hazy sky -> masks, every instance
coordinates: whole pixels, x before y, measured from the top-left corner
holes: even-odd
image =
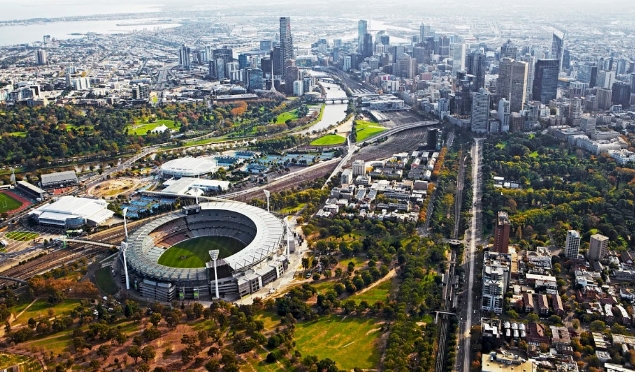
[[[450,17],[474,15],[472,10],[478,10],[480,14],[504,14],[511,9],[522,9],[530,12],[563,17],[579,11],[605,15],[612,14],[633,13],[632,0],[412,0],[319,0],[315,1],[299,0],[234,0],[228,1],[210,0],[119,0],[94,1],[78,0],[0,0],[0,20],[72,16],[115,13],[134,13],[161,10],[207,10],[222,11],[226,9],[237,10],[244,8],[250,13],[257,12],[264,14],[271,12],[277,17],[283,12],[290,15],[306,15],[309,10],[316,12],[323,16],[356,15],[360,18],[375,15],[399,15],[419,17],[433,14],[437,16],[446,14]]]

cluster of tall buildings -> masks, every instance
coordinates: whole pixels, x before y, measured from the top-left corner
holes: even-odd
[[[226,46],[217,48],[205,47],[198,50],[192,50],[188,45],[183,45],[178,49],[179,65],[180,69],[187,71],[191,70],[194,65],[206,65],[208,70],[208,78],[212,80],[227,81],[234,83],[242,82],[249,92],[254,92],[260,90],[277,90],[290,95],[301,95],[309,91],[313,84],[311,80],[307,78],[296,64],[291,24],[291,18],[282,16],[279,20],[279,41],[264,40],[260,42],[260,48],[257,52],[239,54],[235,59],[233,49]]]

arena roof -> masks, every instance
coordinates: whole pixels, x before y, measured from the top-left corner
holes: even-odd
[[[245,271],[264,261],[280,248],[283,242],[284,228],[282,222],[272,214],[262,209],[242,203],[233,201],[223,201],[219,202],[201,203],[201,210],[223,210],[240,214],[252,221],[256,228],[256,233],[254,239],[245,248],[231,256],[223,259],[234,271]],[[174,268],[158,264],[158,259],[165,249],[156,247],[153,236],[148,235],[163,225],[175,220],[186,217],[183,213],[177,212],[154,220],[138,229],[129,239],[129,247],[126,254],[128,265],[136,271],[154,279],[166,281],[189,280],[199,280],[207,278],[206,268]]]
[[[228,189],[230,182],[226,181],[205,179],[187,177],[183,177],[177,180],[169,180],[164,183],[167,187],[162,191],[163,193],[179,195],[197,195],[194,189],[199,189],[205,191],[212,189],[220,189],[224,191]]]
[[[210,173],[215,172],[217,168],[216,162],[208,158],[198,157],[200,158],[187,157],[176,159],[164,163],[161,167],[161,172],[165,175],[180,177],[194,176],[198,176]]]
[[[113,216],[114,212],[107,209],[108,203],[103,200],[85,198],[81,198],[70,196],[63,196],[53,203],[44,205],[33,210],[30,214],[51,221],[58,221],[62,223],[69,219],[82,218],[97,224],[103,223]]]
[[[65,171],[61,172],[46,174],[41,174],[41,184],[44,186],[52,184],[71,183],[69,182],[77,183],[78,179],[75,171]]]

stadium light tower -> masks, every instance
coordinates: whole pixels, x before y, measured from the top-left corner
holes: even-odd
[[[267,212],[270,212],[270,191],[266,190],[263,190],[266,198],[267,204]]]
[[[219,254],[219,250],[210,250],[209,253],[210,256],[213,261],[214,269],[215,282],[215,286],[216,298],[220,298],[219,293],[218,281],[217,272],[217,261]]]
[[[286,227],[287,242],[285,252],[287,259],[289,259],[290,253],[290,246],[291,238],[290,234],[291,234],[289,226],[288,219],[286,218],[284,219]]]
[[[127,241],[128,237],[127,222],[126,223],[127,208],[122,209],[122,214],[124,218],[125,241],[122,242],[120,250],[122,251],[123,260],[125,277],[126,281],[126,289],[129,290],[130,288],[129,276],[128,274],[127,265],[126,252],[128,248],[128,244]]]

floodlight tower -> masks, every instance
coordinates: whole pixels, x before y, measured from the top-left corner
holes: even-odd
[[[127,241],[128,237],[127,222],[126,218],[127,212],[127,208],[122,209],[122,214],[124,218],[124,223],[125,239],[126,240],[121,243],[121,247],[120,249],[122,252],[124,268],[125,277],[126,281],[126,289],[128,290],[130,289],[130,285],[128,272],[127,267],[126,252],[128,248],[128,244]]]
[[[289,226],[288,219],[286,219],[290,217],[288,217],[284,219],[286,228],[287,242],[285,252],[287,259],[289,259],[290,253],[291,233]]]
[[[214,270],[215,282],[215,286],[216,298],[220,298],[219,293],[218,281],[217,272],[217,261],[219,254],[219,250],[210,250],[209,253],[210,256],[213,261]]]
[[[270,191],[266,190],[263,190],[266,198],[267,204],[267,212],[270,212]]]

